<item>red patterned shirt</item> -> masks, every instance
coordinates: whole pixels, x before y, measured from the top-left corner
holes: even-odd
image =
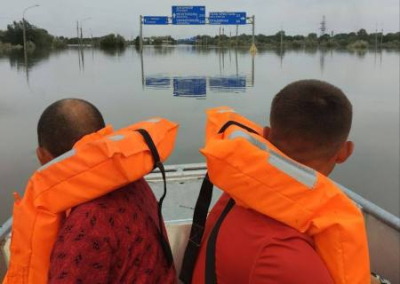
[[[60,231],[52,252],[49,276],[49,283],[91,283],[176,283],[176,275],[174,267],[168,267],[166,259],[159,241],[158,224],[157,202],[148,184],[143,179],[97,199],[78,206],[73,209],[63,225]]]

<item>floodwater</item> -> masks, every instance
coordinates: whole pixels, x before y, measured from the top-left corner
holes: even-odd
[[[176,164],[204,162],[198,150],[203,145],[204,135],[205,110],[211,107],[225,105],[233,107],[240,113],[261,124],[268,124],[270,104],[275,94],[288,83],[299,79],[312,78],[325,80],[343,89],[353,103],[354,109],[354,120],[351,138],[356,144],[355,153],[349,161],[335,170],[331,177],[399,217],[399,52],[391,51],[358,53],[347,51],[297,50],[284,52],[274,51],[260,52],[254,57],[245,50],[200,49],[188,46],[158,48],[146,47],[142,56],[133,47],[121,52],[108,52],[87,48],[80,52],[76,47],[57,52],[33,54],[27,63],[20,54],[0,58],[0,129],[2,134],[0,141],[0,224],[12,214],[12,192],[17,191],[21,194],[30,175],[38,166],[35,154],[37,144],[36,127],[39,116],[46,106],[60,98],[75,97],[86,99],[98,106],[108,122],[118,128],[154,116],[162,116],[181,124],[176,150],[167,164]]]

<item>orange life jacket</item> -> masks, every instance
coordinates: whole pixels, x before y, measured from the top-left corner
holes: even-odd
[[[231,196],[237,204],[256,211],[288,225],[303,233],[313,237],[317,252],[326,265],[335,283],[340,284],[348,283],[363,284],[370,283],[370,269],[367,239],[363,215],[360,210],[340,189],[339,185],[312,169],[298,163],[288,157],[261,136],[262,128],[228,108],[223,107],[209,110],[208,115],[206,138],[206,147],[200,151],[206,158],[209,178],[213,184]],[[253,129],[258,135],[248,131],[236,125],[232,125],[221,133],[217,132],[229,121],[234,121]]]
[[[37,170],[30,179],[22,199],[17,198],[14,205],[10,265],[3,284],[36,284],[47,283],[47,280],[51,251],[60,227],[60,221],[68,209],[99,197],[141,178],[153,170],[155,161],[154,162],[151,149],[156,147],[160,161],[165,161],[173,150],[178,127],[177,124],[161,118],[156,118],[138,123],[114,132],[111,125],[95,133],[86,136],[76,143],[73,149],[50,162]],[[142,132],[147,132],[155,147],[150,147]]]

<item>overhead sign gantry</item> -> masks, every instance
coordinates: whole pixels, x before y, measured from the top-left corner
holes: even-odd
[[[142,51],[143,45],[143,25],[237,25],[235,26],[251,24],[252,26],[252,45],[251,50],[256,52],[255,41],[255,16],[247,17],[246,12],[210,12],[208,17],[206,17],[206,6],[172,6],[172,12],[171,17],[167,16],[140,16],[140,48]]]

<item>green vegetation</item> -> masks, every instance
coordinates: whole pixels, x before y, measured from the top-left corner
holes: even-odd
[[[125,39],[120,35],[110,34],[103,37],[89,38],[82,38],[84,39],[76,38],[56,37],[50,34],[44,29],[35,26],[26,21],[25,21],[27,44],[27,51],[32,52],[36,49],[42,50],[59,49],[66,48],[68,44],[81,45],[86,45],[99,46],[104,49],[122,49],[126,47],[127,43]],[[9,53],[16,50],[23,50],[23,21],[15,22],[15,20],[12,24],[8,25],[6,30],[0,30],[0,54]]]
[[[9,43],[2,43],[0,40],[0,56],[3,53],[9,53],[13,51],[20,50],[22,50],[23,47],[20,45],[12,45]]]
[[[282,44],[282,48],[314,48],[318,47],[331,48],[349,48],[360,49],[375,48],[375,46],[379,48],[400,48],[400,33],[389,33],[385,35],[381,33],[374,34],[376,33],[369,34],[363,29],[362,29],[356,33],[342,33],[334,35],[330,35],[326,34],[318,37],[317,33],[311,33],[306,36],[300,35],[290,36],[285,34],[285,32],[279,32],[274,35],[269,35],[269,36],[261,34],[254,36],[258,48],[280,48]],[[211,37],[207,35],[198,35],[194,44],[199,45],[221,46],[225,47],[234,46],[250,46],[252,41],[251,35],[242,34],[237,37],[232,37],[230,38],[225,35]]]
[[[400,32],[387,34],[377,33],[368,34],[365,29],[361,29],[357,33],[353,32],[352,33],[326,34],[319,36],[315,33],[311,33],[306,36],[300,35],[293,35],[295,36],[286,35],[284,31],[271,35],[260,34],[255,36],[256,45],[260,48],[319,48],[345,48],[354,49],[383,48],[389,48],[400,49]],[[185,40],[178,40],[178,43],[190,44],[204,46],[237,47],[250,47],[252,42],[252,35],[242,34],[237,37],[229,37],[225,35],[216,36],[200,35],[194,38]],[[165,37],[144,38],[144,44],[153,45],[158,45],[165,44]],[[172,38],[170,38],[169,44],[174,44],[177,42]],[[135,45],[139,45],[139,37],[134,40]]]
[[[349,45],[349,48],[354,49],[368,49],[369,45],[367,41],[361,40],[357,40],[357,41]]]
[[[27,43],[28,47],[28,50],[32,51],[36,48],[44,49],[59,48],[66,47],[66,42],[64,38],[58,38],[51,35],[45,30],[30,24],[29,22],[25,21]],[[15,50],[21,49],[23,46],[23,21],[17,22],[14,21],[13,23],[7,26],[7,30],[3,31],[0,31],[0,52],[6,53]]]
[[[109,34],[101,38],[99,42],[100,47],[104,49],[122,49],[126,47],[126,40],[121,35],[117,34],[118,35],[113,34]]]

